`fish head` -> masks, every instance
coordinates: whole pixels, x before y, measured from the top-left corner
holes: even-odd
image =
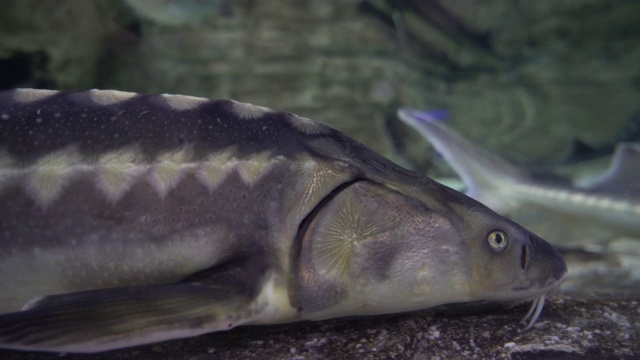
[[[470,268],[469,291],[472,298],[490,301],[516,301],[537,298],[560,286],[567,274],[567,268],[563,258],[557,249],[541,238],[523,227],[483,206],[469,207],[459,211],[469,213],[464,216],[465,224],[460,230],[467,241]]]
[[[414,289],[424,287],[425,304],[434,299],[439,302],[491,301],[510,302],[536,298],[560,286],[567,274],[567,266],[559,251],[542,238],[477,201],[459,192],[425,178],[414,184],[395,184],[394,186],[404,199],[400,205],[404,210],[413,209],[413,214],[403,216],[403,220],[396,223],[393,236],[389,236],[387,240],[402,243],[407,250],[403,252],[404,258],[397,261],[399,267],[404,267],[404,273],[414,284]],[[439,300],[433,293],[434,289],[450,296]]]
[[[424,187],[417,184],[385,184],[361,181],[350,184],[331,196],[311,215],[301,229],[294,260],[295,280],[291,294],[292,304],[306,314],[302,317],[314,320],[354,314],[391,313],[421,309],[444,304],[486,300],[493,301],[514,301],[535,298],[549,291],[561,283],[566,273],[566,266],[560,254],[543,240],[465,195],[425,178]]]
[[[448,302],[485,301],[510,302],[537,298],[560,286],[567,274],[566,263],[557,249],[540,237],[516,223],[500,215],[479,202],[450,188],[427,182],[423,186],[399,187],[405,194],[421,203],[422,207],[416,218],[424,220],[417,227],[409,223],[401,226],[405,228],[401,241],[413,248],[408,255],[412,260],[402,262],[405,267],[425,260],[441,278],[430,276],[426,285],[437,284],[435,288],[454,295]],[[416,286],[425,286],[423,277],[415,275]],[[433,292],[425,291],[426,301],[430,301],[429,297],[433,297]],[[419,274],[414,267],[407,272]],[[438,301],[447,304],[446,298]]]

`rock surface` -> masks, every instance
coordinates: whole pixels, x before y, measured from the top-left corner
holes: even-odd
[[[172,93],[221,98],[230,98],[290,111],[331,124],[395,161],[423,170],[431,167],[431,154],[425,141],[398,122],[395,117],[397,107],[444,108],[451,110],[451,124],[472,140],[522,163],[561,159],[576,138],[597,147],[610,142],[637,111],[640,88],[640,32],[636,24],[640,5],[636,0],[619,0],[614,7],[606,0],[508,2],[497,0],[405,0],[249,1],[168,1],[58,0],[55,5],[37,0],[5,0],[0,15],[0,87],[49,87],[61,90],[96,88],[112,88],[126,91]],[[158,19],[159,12],[163,19],[181,17],[180,24],[168,24]],[[20,68],[25,74],[13,79]],[[137,4],[134,11],[125,4]]]
[[[552,296],[538,321],[530,331],[523,331],[519,321],[527,310],[527,305],[506,309],[485,306],[481,309],[465,307],[435,311],[316,322],[305,322],[273,326],[241,327],[225,333],[213,333],[194,338],[96,354],[58,354],[0,351],[0,358],[7,360],[82,359],[179,359],[186,360],[259,358],[264,359],[482,359],[490,358],[505,359],[636,359],[640,357],[640,293],[626,298],[608,299],[602,296]]]

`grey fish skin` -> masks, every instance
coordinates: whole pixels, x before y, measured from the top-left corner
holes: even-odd
[[[511,301],[535,299],[533,322],[544,304],[544,295],[561,284],[567,269],[560,254],[545,241],[466,196],[394,164],[336,130],[293,114],[229,100],[214,100],[178,95],[147,95],[107,90],[67,93],[45,90],[20,89],[0,93],[0,243],[0,348],[41,351],[96,352],[231,329],[236,326],[408,311],[442,304],[482,300]]]
[[[611,164],[606,172],[588,182],[575,183],[537,176],[518,167],[470,142],[438,120],[421,111],[409,109],[399,109],[398,114],[400,119],[418,131],[430,142],[462,179],[467,188],[466,194],[483,203],[499,213],[524,223],[529,222],[531,226],[546,224],[539,229],[557,246],[565,248],[582,248],[594,250],[610,239],[619,236],[640,237],[640,143],[620,142],[616,147]]]

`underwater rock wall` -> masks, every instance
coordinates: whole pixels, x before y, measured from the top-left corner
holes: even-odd
[[[611,7],[607,1],[537,2],[471,1],[380,1],[233,1],[61,0],[54,3],[32,0],[4,1],[0,22],[0,69],[4,69],[2,87],[47,87],[59,89],[111,88],[139,92],[179,93],[209,97],[227,97],[291,111],[329,123],[402,164],[423,170],[431,167],[432,158],[427,144],[394,119],[397,106],[450,109],[452,124],[472,140],[523,164],[562,159],[576,139],[596,147],[611,141],[639,108],[637,100],[640,94],[640,33],[635,20],[640,8],[636,1],[624,0]]]

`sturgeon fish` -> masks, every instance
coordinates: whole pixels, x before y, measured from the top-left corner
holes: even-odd
[[[530,328],[542,310],[545,294],[558,287],[566,275],[566,265],[556,249],[539,237],[470,198],[424,176],[398,166],[336,130],[307,118],[239,102],[177,95],[148,95],[109,90],[65,93],[47,90],[20,89],[0,93],[0,342],[2,348],[39,351],[96,352],[220,331],[240,326],[410,311],[444,304],[486,300],[505,302],[535,299],[526,319]]]
[[[483,203],[502,215],[508,216],[523,224],[531,226],[540,225],[539,231],[557,246],[570,249],[577,248],[599,252],[609,239],[621,236],[640,238],[640,143],[622,142],[617,145],[609,168],[598,177],[573,183],[569,180],[546,176],[539,176],[516,166],[468,141],[427,112],[409,109],[399,109],[398,114],[399,118],[422,134],[435,148],[461,178],[466,188],[466,194]]]

